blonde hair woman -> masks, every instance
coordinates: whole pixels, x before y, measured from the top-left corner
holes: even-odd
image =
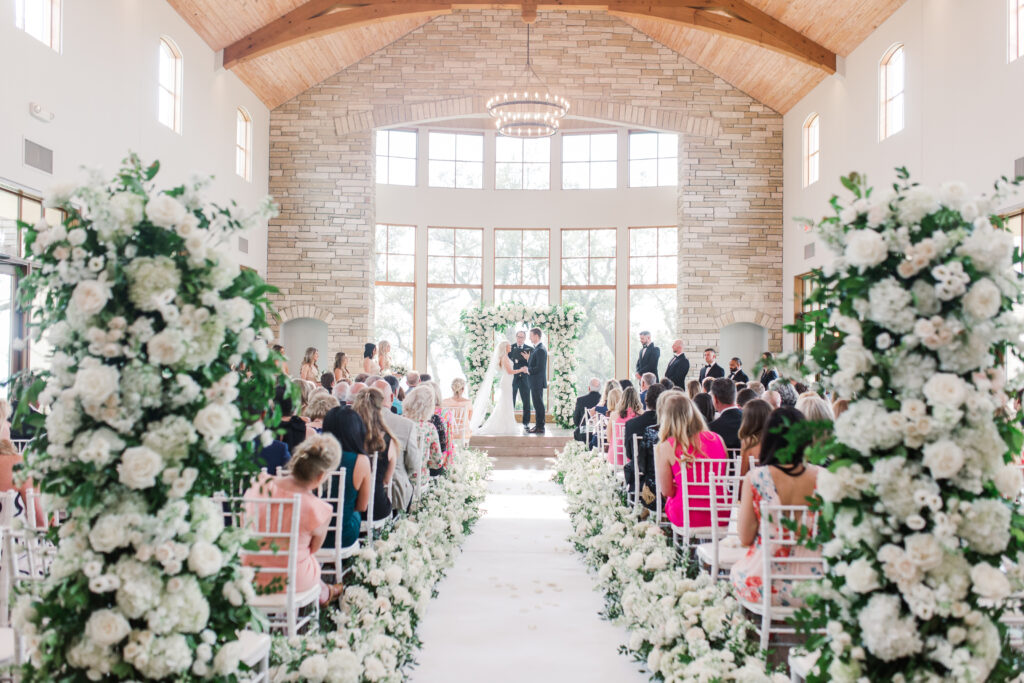
[[[609,446],[607,455],[609,462],[619,465],[624,465],[625,450],[624,445],[624,435],[625,423],[638,415],[643,411],[636,388],[629,385],[621,394],[614,409],[609,408],[608,419],[608,440]]]
[[[377,358],[379,369],[379,374],[384,374],[391,368],[391,361],[390,357],[391,345],[387,340],[381,340],[377,346],[378,355]]]
[[[301,404],[299,414],[306,418],[306,411],[315,393],[320,392],[326,393],[321,384],[303,380],[299,380],[300,393],[301,397]]]
[[[822,398],[816,394],[811,393],[802,395],[798,400],[795,407],[803,414],[808,421],[829,422],[834,422],[834,415],[832,407]]]
[[[438,429],[432,420],[434,416],[435,398],[431,387],[423,385],[415,387],[408,392],[403,403],[403,416],[416,423],[416,432],[409,438],[422,439],[424,457],[421,474],[425,476],[428,472],[442,471],[444,455],[441,449]]]
[[[312,395],[308,405],[304,411],[304,416],[309,420],[306,424],[306,438],[308,439],[321,433],[323,419],[331,409],[340,406],[340,402],[333,396],[324,392],[318,392]]]
[[[702,389],[701,384],[698,380],[689,380],[686,384],[686,390],[688,394],[689,398],[694,399],[699,393],[700,395]]]
[[[681,527],[686,525],[683,509],[683,496],[688,496],[696,506],[706,508],[710,507],[710,488],[707,483],[711,472],[724,475],[728,457],[723,440],[718,434],[708,431],[706,423],[691,399],[681,392],[666,392],[658,399],[659,442],[655,449],[657,484],[666,500],[665,513],[671,523]],[[704,510],[690,510],[689,527],[709,527],[712,523],[710,511]],[[695,463],[707,460],[715,461],[708,467],[696,467]],[[727,508],[718,523],[727,524],[729,512]],[[686,482],[695,482],[683,485],[683,468],[687,469]]]
[[[318,349],[314,347],[308,347],[305,352],[300,369],[300,379],[318,384],[320,381],[321,373],[317,365],[319,357]]]
[[[451,384],[452,396],[442,401],[441,406],[445,413],[452,415],[454,425],[453,434],[453,439],[461,439],[468,435],[470,421],[472,417],[472,402],[463,395],[467,384],[463,378],[455,378]],[[451,409],[464,409],[464,413],[456,420],[456,411]]]

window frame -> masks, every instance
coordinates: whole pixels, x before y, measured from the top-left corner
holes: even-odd
[[[427,226],[426,268],[427,267],[426,287],[441,287],[465,289],[480,289],[482,297],[483,281],[484,251],[483,247],[484,239],[484,228],[447,226]],[[455,230],[451,255],[434,254],[430,250],[430,230]],[[481,248],[479,256],[459,256],[457,251],[459,231],[479,231]],[[459,258],[466,259],[473,259],[479,261],[480,282],[472,283],[458,283],[456,274],[457,262]],[[450,282],[431,282],[431,261],[433,257],[451,259],[452,275]]]
[[[820,180],[820,115],[813,111],[807,118],[803,126],[803,187],[808,187]]]
[[[590,190],[619,189],[619,162],[620,164],[618,145],[619,129],[608,130],[584,131],[572,133],[561,133],[562,145],[560,163],[561,161],[561,178],[560,189],[569,191]],[[588,145],[588,159],[584,161],[567,161],[565,153],[565,141],[569,138],[583,136],[590,138]],[[612,160],[594,160],[593,155],[593,137],[600,135],[612,135],[615,139],[615,154]],[[594,188],[593,183],[592,165],[596,163],[613,163],[615,168],[614,181],[613,186]],[[573,164],[587,164],[588,180],[586,187],[566,187],[565,176],[567,166]]]
[[[823,309],[822,305],[809,304],[805,302],[814,291],[813,284],[814,273],[809,271],[794,276],[794,323],[799,323],[805,315]],[[808,351],[806,333],[794,333],[794,350],[800,352]]]
[[[494,276],[494,290],[543,290],[550,291],[552,271],[551,263],[553,232],[550,228],[494,228],[492,243],[492,260]],[[515,257],[497,257],[498,232],[546,232],[548,248],[546,257],[525,257],[524,252],[524,235],[521,234],[519,256]],[[523,268],[527,260],[534,261],[544,260],[547,265],[547,272],[546,283],[542,285],[510,284],[499,284],[497,280],[498,264],[499,260],[512,260],[517,258],[520,262],[520,272],[519,283],[525,280]],[[497,300],[496,293],[493,298]]]
[[[385,240],[385,246],[387,250],[383,253],[385,257],[385,264],[384,273],[386,278],[390,277],[389,257],[393,255],[398,256],[411,256],[413,260],[413,268],[411,280],[380,280],[376,278],[377,257],[382,253],[377,251],[374,255],[374,288],[397,287],[408,288],[412,290],[413,304],[413,313],[411,317],[412,331],[412,359],[414,364],[416,356],[418,331],[415,312],[417,295],[416,276],[418,272],[418,259],[415,250],[417,226],[405,224],[385,223],[374,223],[374,246],[376,242],[377,231],[381,228],[385,228],[387,233]],[[411,254],[390,251],[391,242],[390,231],[391,227],[412,228],[414,237]],[[377,302],[375,296],[373,301],[374,309],[374,327],[377,323]]]
[[[236,174],[247,182],[252,182],[253,175],[252,160],[253,130],[252,117],[243,105],[236,108],[236,139],[235,143],[236,153]],[[243,144],[239,145],[239,138],[243,138]],[[239,164],[241,160],[242,166],[240,173]]]
[[[513,138],[497,135],[494,137],[495,147],[494,162],[495,174],[494,189],[501,191],[545,191],[551,189],[551,171],[552,165],[551,136],[540,138]],[[525,188],[525,169],[527,164],[543,164],[547,170],[547,182],[544,188]],[[519,141],[523,149],[521,161],[502,161],[498,156],[499,139]],[[519,166],[520,170],[520,182],[519,187],[505,187],[499,186],[498,177],[498,165]],[[543,140],[548,142],[547,157],[546,162],[527,162],[525,152],[526,142]]]
[[[484,189],[485,164],[487,163],[484,147],[485,147],[486,137],[483,132],[469,132],[461,130],[442,130],[434,129],[427,131],[427,187],[438,189],[473,189],[477,190]],[[432,157],[430,150],[430,137],[435,134],[442,135],[451,135],[455,136],[453,159],[436,159]],[[481,161],[459,160],[459,148],[458,143],[460,137],[473,137],[480,138],[481,144]],[[453,164],[453,185],[436,185],[431,182],[431,165],[435,162]],[[460,164],[480,164],[480,186],[461,186],[458,181]]]
[[[588,252],[586,257],[565,257],[564,241],[566,233],[584,231],[591,233],[598,231],[609,231],[613,233],[617,243],[618,235],[618,229],[613,227],[596,227],[580,228],[564,227],[559,230],[560,246],[560,279],[559,286],[560,290],[618,289],[616,281],[609,285],[597,284],[592,284],[592,260],[597,259],[611,259],[613,263],[612,271],[617,273],[618,257],[617,248],[615,254],[609,257],[593,256],[592,237],[588,233]],[[578,260],[583,258],[587,259],[587,285],[565,285],[565,260]]]
[[[176,42],[168,36],[164,35],[160,37],[160,43],[158,67],[158,122],[178,134],[182,134],[183,65],[183,55]],[[164,48],[166,48],[173,60],[174,70],[174,89],[169,89],[161,80],[163,70]],[[163,120],[163,113],[160,103],[159,93],[169,92],[173,103],[173,126]]]
[[[49,17],[49,25],[46,41],[41,37],[29,32],[26,28],[25,16],[26,4],[33,0],[15,0],[15,27],[45,45],[57,53],[62,55],[62,0],[39,0],[47,9]]]
[[[639,130],[628,130],[627,135],[626,184],[627,188],[672,187],[678,187],[679,134],[670,132]],[[632,165],[634,161],[651,161],[655,161],[655,183],[651,185],[632,185]],[[655,157],[640,157],[633,159],[633,135],[655,135],[657,139],[655,145]],[[676,163],[676,181],[670,184],[661,182],[660,161],[674,159]],[[660,136],[672,136],[676,138],[675,153],[672,157],[662,156],[660,152],[661,148],[660,141]]]
[[[879,63],[879,96],[880,108],[879,131],[879,142],[898,134],[906,128],[906,52],[904,43],[896,43],[887,49]],[[902,65],[902,88],[890,97],[888,87],[893,58],[900,54]],[[901,110],[901,127],[896,130],[889,130],[889,115],[898,99]]]
[[[375,168],[375,184],[393,185],[400,187],[417,187],[419,180],[419,167],[418,160],[419,154],[420,132],[418,128],[387,128],[374,130],[374,158],[377,169],[381,160],[400,159],[413,161],[413,182],[409,184],[392,182],[390,170],[390,164],[388,164],[387,181],[383,183],[376,180],[377,172]],[[391,144],[390,135],[395,132],[410,133],[415,136],[414,155],[410,157],[391,154]],[[386,133],[388,137],[388,154],[381,154],[376,143],[377,137],[381,133]]]

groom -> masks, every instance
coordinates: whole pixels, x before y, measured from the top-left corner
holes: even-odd
[[[534,346],[532,353],[522,355],[528,361],[527,366],[530,380],[533,408],[536,416],[534,429],[527,429],[527,433],[538,434],[545,434],[545,419],[544,390],[547,386],[546,381],[547,355],[546,349],[541,342],[542,331],[535,327],[530,330],[530,339]],[[528,421],[528,412],[524,411],[524,426]]]

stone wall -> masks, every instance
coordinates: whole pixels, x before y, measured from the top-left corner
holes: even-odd
[[[537,73],[571,101],[573,114],[599,120],[681,132],[679,207],[679,332],[688,350],[718,342],[718,329],[731,322],[756,322],[769,328],[771,349],[781,348],[782,290],[782,116],[621,21],[602,12],[543,12],[532,29],[531,48]],[[372,334],[374,186],[373,130],[377,127],[479,113],[494,92],[513,86],[525,63],[526,32],[517,12],[509,10],[459,11],[435,20],[278,107],[271,115],[270,192],[281,205],[281,215],[269,225],[267,278],[281,290],[276,301],[287,317],[298,317],[295,311],[314,311],[329,324],[330,350],[357,350]]]

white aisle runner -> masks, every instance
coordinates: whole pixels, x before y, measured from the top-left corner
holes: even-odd
[[[493,472],[484,506],[485,513],[466,542],[461,556],[438,588],[439,596],[430,604],[419,629],[424,648],[418,654],[419,665],[411,671],[413,683],[502,683],[506,682],[569,683],[574,681],[627,683],[647,681],[638,664],[618,653],[618,647],[627,640],[626,632],[598,616],[604,602],[580,558],[566,540],[571,530],[561,489],[551,481],[551,462],[540,458],[511,458],[502,460]]]

